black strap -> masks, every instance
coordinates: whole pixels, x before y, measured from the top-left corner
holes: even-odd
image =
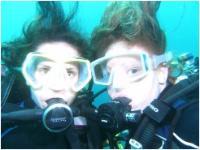
[[[157,101],[157,99],[153,101],[148,107],[144,109],[143,113],[150,118],[156,122],[159,123],[163,122],[165,119],[166,118],[173,114],[174,110],[172,107],[171,107],[166,103],[161,100],[158,99]]]
[[[179,98],[187,95],[191,92],[195,90],[198,90],[199,84],[199,80],[193,81],[192,84],[190,80],[183,80],[180,84],[176,85],[163,96],[159,97],[158,99],[153,101],[145,110],[144,108],[144,114],[152,119],[158,123],[160,123],[167,118],[171,118],[174,114],[176,108],[173,107],[173,103]]]
[[[2,77],[2,85],[1,83],[2,87],[1,85],[2,90],[1,95],[1,108],[3,108],[6,102],[11,91],[13,85],[16,78],[16,74],[12,73],[14,74],[11,74],[6,77]]]
[[[141,122],[133,137],[133,138],[141,144],[142,144],[143,148],[149,148],[152,143],[153,137],[155,134],[156,129],[159,124],[164,120],[171,111],[172,109],[174,113],[175,112],[172,108],[171,106],[174,101],[178,98],[184,96],[198,88],[199,84],[199,80],[194,80],[196,81],[191,82],[191,80],[187,81],[186,80],[181,83],[182,87],[181,91],[180,88],[180,83],[178,86],[179,91],[176,91],[176,93],[172,95],[168,95],[165,99],[162,97],[165,97],[168,93],[157,100],[151,103],[151,105],[147,107],[147,108],[144,112],[145,115]],[[180,112],[178,110],[176,114],[174,120],[173,118],[172,126],[176,126],[175,125],[180,116]],[[168,92],[170,93],[171,91],[175,92],[174,89],[177,89],[177,86]],[[162,112],[164,109],[164,113],[161,114],[157,112],[159,111]],[[173,128],[172,127],[170,131],[171,133],[173,132]]]
[[[153,137],[155,132],[156,126],[155,122],[154,121],[150,121],[150,118],[146,116],[145,115],[138,127],[133,137],[134,139],[135,140],[139,142],[143,147],[141,148],[149,148],[149,147],[152,143]]]
[[[65,137],[69,143],[72,150],[73,149],[79,149],[81,146],[80,140],[77,132],[74,126],[75,125],[72,125],[66,130]]]
[[[165,102],[169,104],[173,103],[173,101],[180,97],[181,97],[188,94],[190,92],[196,89],[197,90],[198,90],[199,82],[199,77],[198,75],[195,75],[191,76],[187,79],[183,80],[175,85],[171,86],[170,88],[166,88],[166,91],[160,94],[162,95],[158,98]]]
[[[173,133],[175,130],[175,128],[178,126],[176,126],[179,121],[184,110],[185,110],[191,106],[195,106],[195,105],[197,106],[198,105],[198,101],[193,100],[193,101],[190,102],[185,105],[182,106],[178,109],[177,110],[176,114],[173,119],[171,123],[171,127],[169,131],[169,135],[166,145],[165,149],[166,148],[170,148],[172,147]]]
[[[173,132],[175,128],[175,126],[177,123],[181,115],[181,109],[178,109],[176,112],[176,113],[171,123],[171,125],[169,130],[169,134],[167,138],[167,142],[166,143],[165,148],[171,148],[172,146],[172,142]]]

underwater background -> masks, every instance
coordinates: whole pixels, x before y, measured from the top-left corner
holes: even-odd
[[[195,56],[199,56],[199,1],[162,1],[158,10],[157,15],[161,28],[165,31],[167,40],[167,44],[166,51],[172,51],[175,56],[177,56],[183,53],[188,52],[192,53]],[[28,23],[34,18],[36,11],[36,2],[32,1],[1,1],[1,42],[7,42],[16,38],[20,36],[24,24]],[[95,26],[99,24],[102,15],[106,7],[109,3],[109,1],[80,1],[79,4],[79,8],[77,14],[73,20],[72,26],[77,29],[89,40],[92,32]],[[103,93],[95,100],[94,104],[97,106],[100,104],[109,100],[107,93]],[[68,2],[66,1],[62,1],[63,7],[66,13],[69,8],[74,5],[73,1]],[[105,87],[94,85],[93,88],[94,94]]]

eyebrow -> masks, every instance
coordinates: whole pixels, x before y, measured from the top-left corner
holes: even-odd
[[[36,66],[43,66],[41,65],[47,66],[51,65],[53,62],[53,61],[46,60],[44,61],[38,62],[38,65]]]
[[[66,63],[63,63],[69,67],[70,66],[71,67],[75,67],[79,68],[79,64],[75,62],[64,62]]]

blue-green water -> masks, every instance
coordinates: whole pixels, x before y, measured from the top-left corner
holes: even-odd
[[[161,4],[157,14],[160,25],[165,32],[167,37],[167,50],[173,52],[177,56],[182,53],[190,51],[193,55],[198,56],[199,54],[199,1],[192,1],[188,2],[184,1],[165,1],[160,3]],[[4,42],[11,40],[19,36],[22,30],[23,24],[28,22],[32,20],[35,14],[36,6],[36,2],[27,2],[23,1],[19,2],[15,2],[3,1],[1,5],[1,41]],[[97,1],[99,2],[94,1],[86,2],[81,1],[83,2],[79,2],[79,9],[77,15],[73,21],[74,27],[79,29],[86,37],[86,38],[90,38],[91,33],[93,29],[99,22],[105,8],[109,2]],[[98,105],[103,102],[109,99],[106,93],[100,96],[96,99],[95,104]],[[69,6],[73,5],[73,2],[62,2],[65,10],[67,11]],[[99,91],[103,87],[99,86],[94,86],[94,92]]]

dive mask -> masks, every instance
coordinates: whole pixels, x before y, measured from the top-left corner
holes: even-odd
[[[167,62],[172,58],[172,54],[170,53],[165,54],[161,55],[157,55],[153,56],[153,58],[148,55],[147,53],[143,52],[127,52],[129,53],[114,54],[105,56],[96,60],[91,63],[91,69],[94,82],[94,83],[107,86],[111,84],[112,82],[113,74],[116,72],[117,68],[120,68],[120,72],[117,73],[123,74],[122,73],[126,75],[126,80],[133,82],[138,80],[145,76],[149,71],[153,69],[158,67],[161,63],[166,62]],[[112,64],[112,60],[116,60],[118,65],[114,65]]]
[[[53,81],[57,81],[62,83],[66,85],[66,87],[70,87],[76,92],[80,90],[89,82],[91,78],[90,63],[88,60],[81,58],[74,58],[65,56],[58,58],[56,56],[49,54],[45,54],[38,52],[32,52],[27,55],[27,56],[22,66],[22,72],[24,77],[25,77],[27,84],[34,88],[40,88],[45,85],[46,86],[48,86],[49,82]]]

